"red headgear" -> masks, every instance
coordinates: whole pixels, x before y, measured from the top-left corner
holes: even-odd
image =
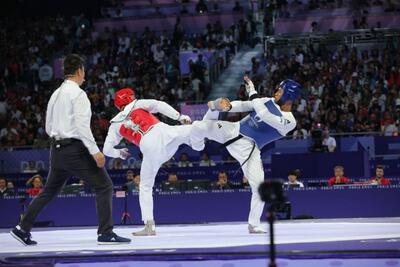
[[[122,107],[132,102],[135,98],[135,93],[133,89],[129,88],[125,88],[120,90],[119,90],[115,93],[114,100],[114,104],[120,111],[122,108]]]

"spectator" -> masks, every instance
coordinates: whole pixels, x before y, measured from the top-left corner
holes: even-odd
[[[334,152],[336,148],[336,142],[335,138],[330,136],[329,131],[330,130],[325,130],[323,134],[323,146],[325,146],[329,152]]]
[[[350,183],[348,178],[344,176],[344,167],[339,165],[338,165],[334,167],[334,176],[329,179],[328,182],[328,186],[332,186],[338,184],[348,184]]]
[[[128,170],[126,173],[126,177],[127,183],[132,182],[133,182],[134,178],[134,172],[132,170]]]
[[[50,144],[48,140],[46,135],[43,133],[38,133],[35,140],[34,140],[33,144],[33,148],[40,149],[48,148]]]
[[[205,73],[207,69],[207,63],[204,61],[203,56],[202,54],[199,54],[196,61],[195,62],[192,66],[192,73],[193,79],[197,78],[202,82],[206,81],[205,80]]]
[[[160,45],[158,45],[155,50],[153,54],[154,60],[157,64],[161,64],[164,60],[165,54],[166,53],[162,50]]]
[[[17,136],[18,134],[17,129],[11,127],[10,123],[6,128],[3,128],[0,132],[0,138],[9,136],[10,135]]]
[[[304,188],[304,184],[301,182],[297,180],[300,174],[300,171],[298,170],[293,170],[288,173],[288,181],[284,183],[284,186],[293,187],[299,187]]]
[[[179,162],[178,162],[177,166],[180,167],[193,167],[193,165],[189,160],[189,158],[187,153],[182,153],[180,156]]]
[[[182,185],[181,181],[178,181],[178,178],[176,173],[174,172],[172,172],[168,174],[168,176],[167,180],[162,182],[161,185],[161,190],[167,192],[178,192],[182,190]]]
[[[81,186],[81,192],[79,193],[83,194],[85,193],[89,193],[93,192],[88,185],[85,180],[81,178],[80,180],[79,178],[79,182],[78,185]]]
[[[232,187],[232,186],[228,180],[228,177],[226,172],[224,171],[220,171],[218,174],[218,178],[217,182],[213,184],[212,188],[215,189],[221,190],[226,189],[231,189]]]
[[[241,188],[245,189],[249,189],[250,187],[248,179],[244,176],[243,176],[241,184]]]
[[[193,48],[192,44],[187,40],[183,40],[180,47],[180,50],[186,51],[188,50],[192,50]]]
[[[241,84],[237,92],[236,98],[237,100],[246,101],[248,98],[246,91],[245,86],[244,84]]]
[[[298,46],[295,50],[295,60],[298,64],[303,65],[304,57],[304,55],[302,51]]]
[[[133,174],[135,173],[131,170],[128,170],[126,174],[127,183],[125,184],[128,191],[131,192],[137,192],[139,191],[140,179],[140,175],[138,174]]]
[[[7,182],[7,181],[4,177],[0,177],[0,198],[7,196],[12,196],[14,195],[14,191],[9,188]]]
[[[393,136],[397,135],[398,131],[398,126],[397,128],[396,123],[389,112],[387,110],[385,113],[384,111],[383,117],[381,120],[381,129],[385,136]]]
[[[304,129],[300,123],[298,123],[296,127],[296,129],[293,133],[293,139],[307,139],[308,135],[307,132],[308,131]]]
[[[202,90],[200,90],[201,85],[201,81],[198,77],[194,77],[196,78],[192,79],[192,89],[194,92],[196,97],[195,98],[196,101],[200,101],[202,98]]]
[[[62,192],[64,194],[71,194],[75,195],[89,193],[91,192],[90,188],[88,188],[86,182],[85,184],[85,180],[81,178],[82,179],[79,179],[78,183],[74,182],[70,184],[63,187]]]
[[[319,31],[318,27],[318,23],[315,21],[314,20],[311,24],[311,32],[318,32]]]
[[[394,123],[396,122],[388,122],[384,125],[382,126],[384,135],[387,136],[397,136],[399,132],[399,127]]]
[[[172,172],[168,174],[168,179],[166,180],[170,183],[176,183],[178,182],[178,178],[176,173],[174,172]]]
[[[126,166],[124,164],[123,160],[119,158],[114,159],[110,160],[109,166],[110,164],[109,168],[113,170],[121,170],[126,168]]]
[[[201,14],[207,12],[208,10],[208,8],[205,2],[203,1],[205,0],[199,0],[199,2],[197,3],[195,8],[197,13]]]
[[[377,165],[376,168],[376,173],[375,177],[371,178],[369,182],[370,184],[377,185],[390,185],[391,183],[390,179],[384,178],[384,166],[382,165]]]
[[[235,5],[232,10],[234,11],[232,12],[243,12],[243,8],[238,1],[235,1]]]
[[[7,188],[11,194],[15,195],[17,193],[15,189],[15,187],[13,183],[14,182],[8,181],[7,184]]]
[[[35,196],[37,196],[43,189],[43,178],[38,174],[36,174],[27,181],[26,184],[29,187],[26,191],[27,194],[32,197]]]
[[[203,152],[201,157],[201,161],[199,162],[199,166],[203,167],[208,166],[214,166],[216,165],[214,161],[211,159],[209,157],[208,153],[204,152]]]

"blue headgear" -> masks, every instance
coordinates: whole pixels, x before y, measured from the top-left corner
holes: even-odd
[[[284,103],[287,101],[294,101],[298,98],[300,97],[300,92],[302,88],[302,86],[294,80],[288,79],[283,81],[279,84],[279,88],[282,88],[283,90],[283,94],[279,101],[282,103]]]

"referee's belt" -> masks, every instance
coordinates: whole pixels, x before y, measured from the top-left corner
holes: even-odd
[[[59,139],[51,138],[50,141],[51,145],[57,147],[61,147],[65,146],[70,145],[73,143],[77,142],[81,142],[81,140],[73,138],[69,138]]]

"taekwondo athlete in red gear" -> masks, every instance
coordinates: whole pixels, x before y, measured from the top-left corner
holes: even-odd
[[[189,137],[191,125],[185,125],[171,126],[159,121],[159,119],[152,114],[155,113],[160,113],[172,119],[180,121],[182,124],[191,123],[190,117],[186,115],[182,115],[177,111],[165,102],[151,99],[135,99],[134,89],[127,88],[119,90],[115,93],[114,104],[121,111],[112,119],[104,145],[103,152],[107,157],[126,159],[129,155],[127,148],[117,149],[115,148],[123,138],[138,146],[143,155],[142,163],[140,173],[139,197],[142,219],[146,227],[142,230],[133,234],[137,236],[156,235],[153,213],[153,200],[152,193],[156,175],[160,167],[174,155],[181,144],[189,144]]]

